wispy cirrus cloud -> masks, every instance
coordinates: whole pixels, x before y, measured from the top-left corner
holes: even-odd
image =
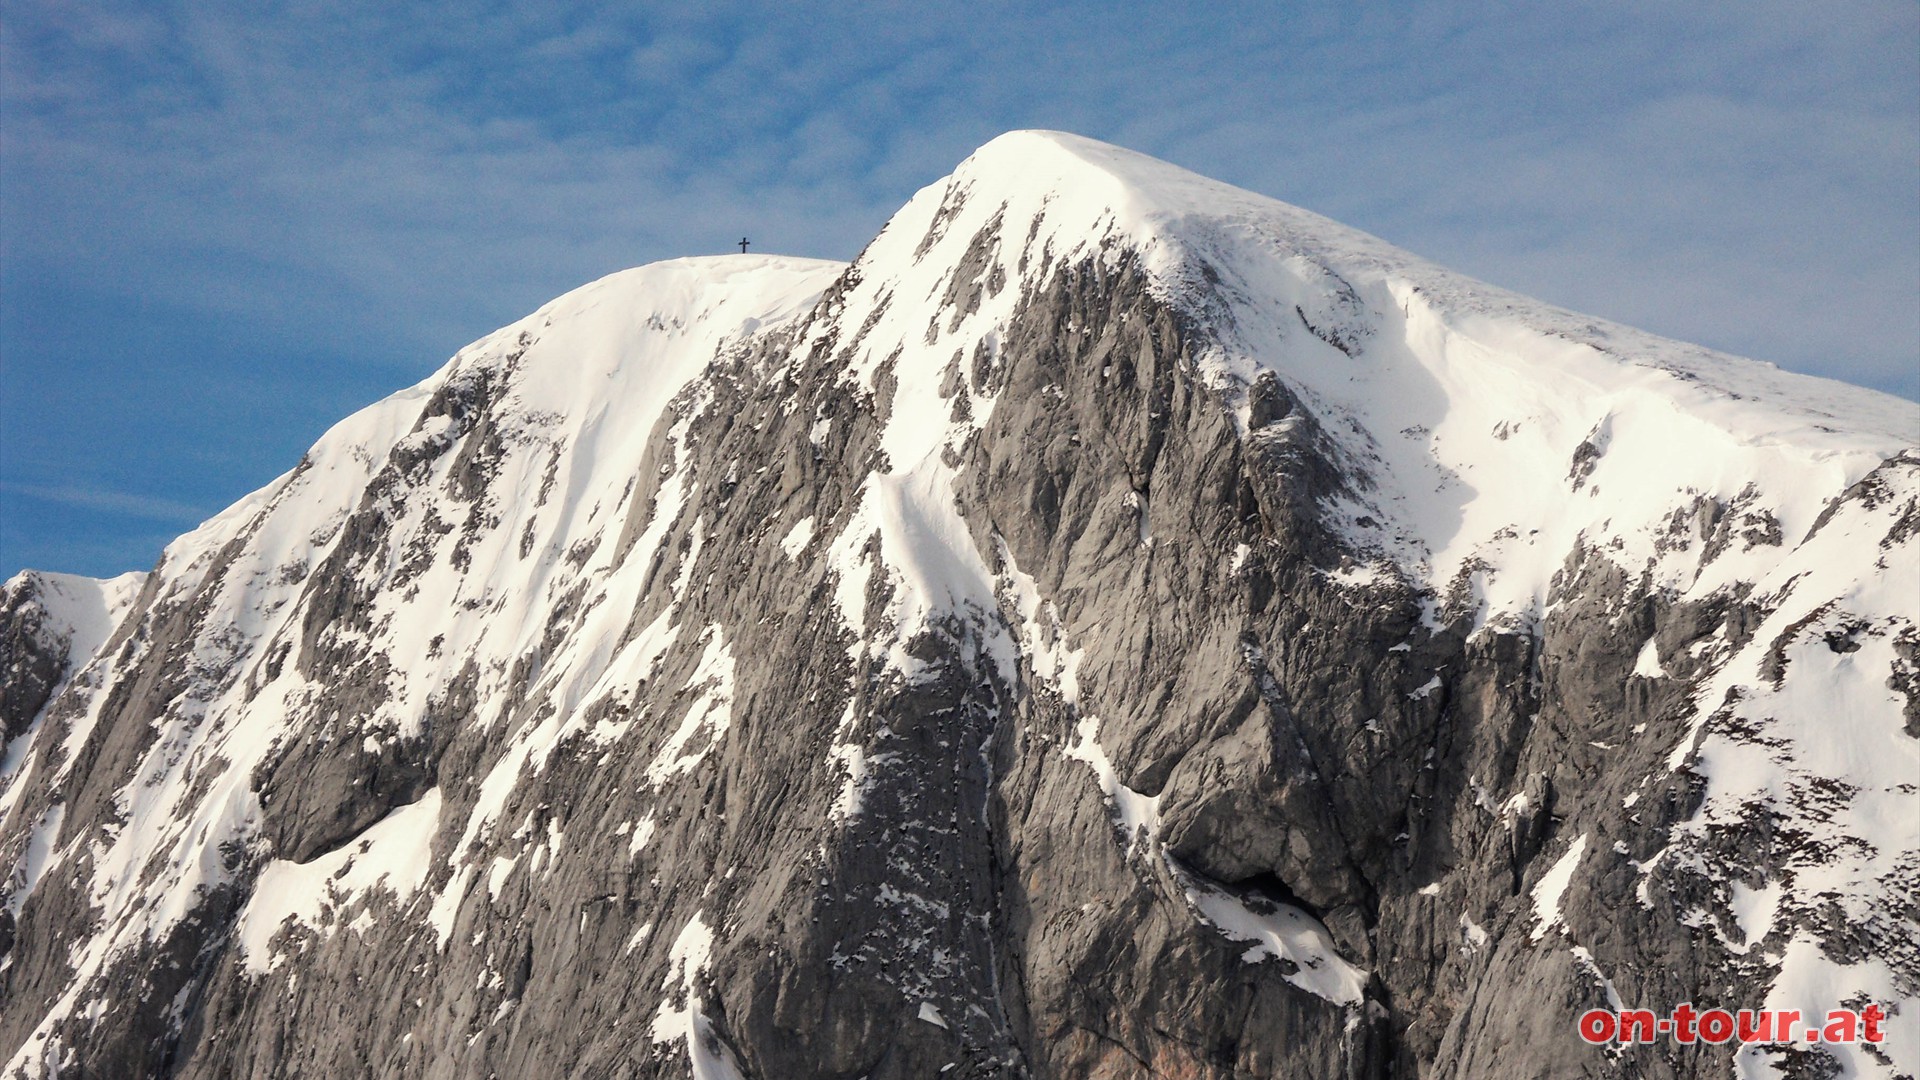
[[[173,500],[145,495],[69,485],[46,486],[0,482],[0,493],[24,499],[57,504],[68,507],[111,514],[139,520],[192,525],[208,516],[207,508],[194,506]]]

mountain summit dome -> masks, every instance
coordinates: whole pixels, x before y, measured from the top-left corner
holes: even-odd
[[[748,254],[657,263],[590,283],[464,349],[430,378],[340,422],[283,476],[171,544],[151,573],[103,584],[26,572],[0,594],[0,1048],[10,1076],[563,1075],[712,1078],[1081,1076],[1888,1075],[1920,1071],[1912,1043],[1589,1047],[1573,1026],[1588,1007],[1920,1010],[1920,823],[1911,812],[1920,748],[1920,407],[1583,317],[1470,280],[1305,211],[1070,134],[1012,132],[913,197],[851,265]]]

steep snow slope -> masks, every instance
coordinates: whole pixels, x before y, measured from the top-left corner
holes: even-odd
[[[385,745],[418,741],[444,686],[465,668],[486,673],[474,693],[485,698],[517,671],[509,667],[547,629],[558,595],[574,605],[614,552],[605,524],[626,512],[652,431],[671,400],[722,351],[804,311],[843,267],[813,259],[683,259],[619,273],[581,288],[465,349],[432,377],[339,423],[294,470],[168,546],[139,626],[122,630],[127,647],[84,668],[93,692],[64,698],[51,733],[34,729],[8,756],[18,762],[6,798],[42,787],[52,808],[28,855],[50,847],[33,874],[71,867],[103,922],[72,955],[71,990],[56,1000],[13,1061],[60,1060],[44,1034],[79,1009],[121,1008],[95,981],[118,959],[172,933],[205,897],[232,881],[246,845],[260,841],[264,778],[295,741],[356,748],[369,767],[390,757]],[[416,889],[439,818],[435,788],[360,834],[359,875],[334,873],[350,854],[307,866],[302,882],[283,858],[258,867],[260,888],[239,912],[240,948],[257,950],[288,915],[307,922],[376,885],[407,896],[402,879],[365,870],[374,851]],[[117,683],[148,662],[163,665],[172,684],[150,702],[158,738],[129,749],[126,781],[108,787],[111,811],[94,833],[61,813],[108,777],[69,778]],[[570,650],[548,662],[544,681],[575,701],[608,667],[611,642],[644,580],[631,574],[622,593],[591,598],[599,617],[573,632]],[[522,731],[464,824],[469,834],[492,826],[491,794],[512,781],[521,763],[550,750],[562,724]],[[157,658],[148,636],[156,621],[190,617],[194,634]],[[476,467],[447,449],[476,430],[501,457]],[[316,596],[312,571],[332,559],[349,563],[334,595]],[[96,617],[70,637],[91,655],[105,637]],[[355,550],[357,536],[377,528],[385,541],[377,550]],[[32,876],[11,902],[15,909],[31,892]],[[335,700],[344,682],[352,704]]]
[[[906,270],[862,279],[867,294],[931,302],[956,286],[952,252],[916,251],[924,236],[973,237],[994,221],[1032,223],[1008,238],[1005,272],[1032,283],[1054,266],[1132,251],[1168,300],[1207,325],[1220,339],[1198,360],[1205,375],[1229,386],[1271,369],[1311,407],[1340,449],[1356,491],[1338,508],[1349,543],[1394,559],[1428,583],[1443,588],[1473,562],[1489,564],[1472,578],[1488,615],[1538,617],[1560,558],[1585,532],[1627,542],[1613,557],[1636,571],[1652,560],[1660,585],[1706,593],[1752,577],[1765,562],[1672,558],[1659,542],[1671,511],[1704,492],[1751,490],[1745,501],[1790,515],[1779,524],[1788,536],[1801,537],[1833,494],[1920,438],[1920,412],[1911,403],[1845,384],[1801,376],[1568,312],[1454,274],[1324,218],[1118,148],[1061,133],[1016,131],[985,146],[947,181],[920,192],[867,252],[862,264]],[[925,457],[937,427],[909,415],[887,447],[897,463]],[[982,301],[957,336],[1003,322],[1025,289]],[[921,365],[918,401],[935,401],[939,366]],[[910,340],[906,305],[882,341]],[[862,371],[881,359],[869,348]]]
[[[1788,373],[1554,308],[1456,275],[1326,219],[1117,148],[1060,133],[1018,132],[998,139],[910,202],[866,253],[851,302],[883,313],[849,375],[869,379],[884,358],[895,358],[900,397],[924,403],[919,414],[897,408],[882,440],[893,464],[940,472],[930,461],[989,420],[993,401],[974,399],[969,423],[939,424],[945,352],[997,348],[1011,311],[1061,268],[1091,261],[1096,273],[1135,258],[1159,295],[1212,333],[1194,361],[1200,377],[1235,401],[1243,429],[1255,404],[1242,390],[1270,370],[1313,419],[1343,480],[1321,507],[1346,552],[1331,578],[1361,584],[1399,573],[1422,592],[1429,626],[1457,619],[1536,633],[1580,560],[1605,559],[1633,586],[1613,616],[1650,596],[1667,605],[1750,602],[1764,621],[1689,648],[1714,674],[1693,680],[1673,751],[1642,787],[1677,769],[1706,780],[1706,802],[1650,860],[1694,861],[1717,882],[1715,900],[1686,915],[1749,949],[1793,910],[1811,924],[1837,905],[1850,923],[1887,927],[1875,945],[1895,955],[1840,964],[1804,930],[1777,934],[1772,1004],[1823,1008],[1856,992],[1915,1011],[1920,952],[1913,916],[1888,895],[1915,887],[1920,858],[1914,779],[1920,772],[1912,689],[1920,563],[1914,554],[1916,484],[1910,447],[1920,444],[1920,407],[1870,391]],[[1766,829],[1778,814],[1809,827],[1764,863],[1743,851],[1706,853],[1707,837],[1724,828]],[[1082,722],[1082,748],[1130,834],[1147,821]],[[1665,679],[1657,634],[1646,634],[1633,676]],[[897,562],[912,596],[930,595],[909,554]],[[1135,490],[1143,544],[1154,536],[1153,510]],[[944,482],[923,499],[923,517],[942,514]],[[927,302],[948,309],[913,342]],[[1076,701],[1070,653],[1062,691]],[[1829,1051],[1861,1068],[1857,1050]]]
[[[1860,997],[1920,1011],[1915,787],[1920,408],[1591,320],[1465,279],[1317,216],[1116,148],[1054,132],[998,138],[907,204],[852,265],[743,256],[658,263],[589,285],[464,350],[434,377],[336,426],[292,472],[171,545],[113,635],[71,633],[74,678],[9,744],[0,860],[9,860],[0,1047],[24,1076],[69,1066],[134,1075],[287,1075],[307,1066],[449,1077],[571,1068],[622,1076],[1269,1074],[1452,1075],[1597,1069],[1632,1075],[1915,1072],[1920,1047],[1586,1048],[1570,1036],[1581,1003],[1828,1006]]]
[[[70,680],[86,666],[135,602],[146,576],[135,572],[104,581],[69,575],[28,571],[0,585],[0,733],[6,740],[5,753],[0,755],[0,820],[10,814],[26,788],[17,778],[44,706],[68,687]],[[61,824],[61,809],[54,806],[41,815],[6,879],[6,911],[15,918],[48,866],[51,846]]]

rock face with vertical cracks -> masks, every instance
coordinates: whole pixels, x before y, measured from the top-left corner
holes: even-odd
[[[173,544],[151,575],[98,585],[24,574],[0,598],[0,1047],[8,1076],[219,1077],[1178,1078],[1914,1074],[1914,1045],[1585,1045],[1573,1021],[1596,1005],[1920,1009],[1920,828],[1912,819],[1920,478],[1913,406],[1586,320],[1464,279],[1310,214],[1073,136],[1026,132],[999,138],[904,207],[852,265],[748,255],[658,263],[593,283],[465,349],[432,378],[340,423],[293,471]]]
[[[24,576],[8,583],[0,597],[0,729],[8,743],[25,733],[67,673],[70,633],[64,634],[52,621],[40,595],[42,587],[37,576]]]

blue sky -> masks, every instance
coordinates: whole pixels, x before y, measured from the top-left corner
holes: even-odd
[[[1481,278],[1567,306],[1790,367],[1920,398],[1920,15],[1913,2],[1212,4],[1184,13],[1164,4],[755,4],[210,3],[0,0],[0,577],[27,566],[100,575],[151,566],[165,541],[285,470],[339,416],[421,378],[467,341],[600,274],[661,258],[722,251],[744,232],[763,250],[849,259],[910,194],[1002,130],[1049,126],[1117,142],[1326,214]]]

